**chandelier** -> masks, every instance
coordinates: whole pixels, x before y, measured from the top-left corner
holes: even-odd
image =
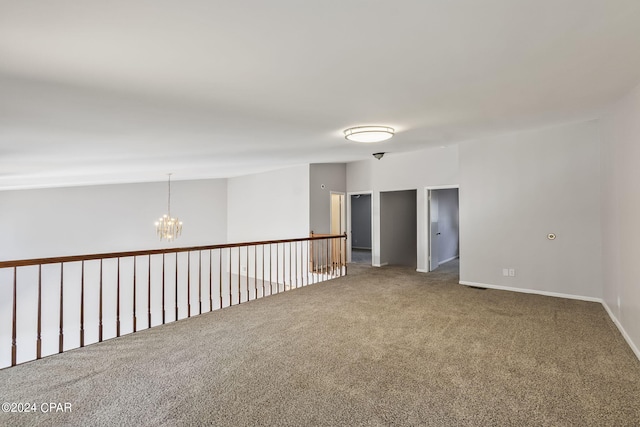
[[[179,219],[171,216],[170,208],[171,196],[171,172],[168,175],[168,213],[159,218],[155,223],[156,231],[161,240],[166,239],[167,241],[171,241],[178,237],[181,233],[183,224]]]

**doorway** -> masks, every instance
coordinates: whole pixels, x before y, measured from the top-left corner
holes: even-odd
[[[350,194],[350,238],[351,262],[372,265],[372,197],[370,193],[362,194]]]
[[[331,192],[331,210],[330,219],[331,223],[330,228],[330,234],[344,234],[346,226],[345,216],[345,194],[341,193]]]
[[[346,231],[346,217],[345,194],[336,192],[330,192],[330,203],[331,207],[330,216],[330,235],[344,235]],[[347,254],[343,252],[342,239],[331,239],[331,260],[333,267],[346,264]]]
[[[402,265],[417,268],[417,190],[405,190],[401,191],[380,192],[380,265]]]
[[[428,209],[427,209],[429,233],[429,256],[428,262],[429,268],[429,272],[435,270],[442,265],[459,258],[459,192],[457,187],[453,188],[432,188],[427,190]]]

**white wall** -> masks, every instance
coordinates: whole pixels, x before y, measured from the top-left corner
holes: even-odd
[[[472,141],[460,145],[460,234],[461,283],[488,285],[598,299],[602,297],[600,214],[600,185],[599,134],[598,123],[592,121]],[[515,277],[503,277],[503,268],[514,268],[516,273]],[[552,241],[547,239],[547,233],[556,233],[557,239]]]
[[[640,269],[640,188],[640,86],[630,94],[615,105],[602,121],[602,188],[603,192],[602,219],[604,291],[603,295],[605,303],[614,319],[619,325],[636,354],[640,358]]]
[[[458,185],[458,145],[453,145],[442,148],[432,148],[406,153],[388,153],[380,161],[374,158],[347,164],[347,191],[351,193],[366,192],[372,192],[373,225],[372,242],[372,257],[373,265],[380,265],[380,191],[417,190],[417,247],[417,269],[421,271],[428,271],[428,224],[427,206],[424,189],[429,186]]]
[[[380,191],[391,191],[422,188],[429,186],[450,185],[458,183],[458,145],[453,145],[442,148],[433,148],[405,153],[388,153],[380,160],[370,159],[373,187]]]
[[[342,163],[335,163],[333,164],[311,164],[309,167],[309,181],[310,185],[309,189],[310,197],[309,203],[310,209],[310,230],[318,234],[328,234],[331,230],[331,192],[346,193],[346,164]]]
[[[307,237],[310,231],[309,216],[309,164],[267,172],[238,177],[228,179],[228,197],[227,201],[228,211],[228,227],[227,238],[229,242],[236,242]]]
[[[2,239],[0,246],[0,260],[47,257],[170,247],[226,243],[227,211],[226,179],[172,182],[172,214],[184,222],[183,235],[172,243],[160,242],[155,233],[154,221],[167,211],[167,182],[7,191],[0,192],[0,235]]]
[[[347,191],[357,193],[371,191],[373,187],[372,167],[373,163],[370,159],[348,163],[346,167],[346,171]]]

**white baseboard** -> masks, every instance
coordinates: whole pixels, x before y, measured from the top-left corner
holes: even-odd
[[[388,263],[386,262],[384,263],[376,264],[372,264],[373,267],[382,267],[388,265]]]
[[[417,272],[424,273],[428,273],[429,271],[430,270],[422,269],[416,269]]]
[[[474,282],[464,281],[458,281],[462,285],[492,289],[542,295],[547,296],[594,302],[601,303],[605,310],[620,332],[625,340],[640,361],[640,350],[632,340],[626,331],[610,309],[604,300],[600,298],[591,297],[537,290],[518,288]]]
[[[458,282],[463,285],[492,289],[510,291],[523,293],[536,294],[540,295],[556,297],[579,300],[592,302],[596,302],[603,303],[602,299],[593,297],[583,296],[567,294],[545,291],[520,288],[509,287],[505,286],[488,284],[473,282],[463,281]]]
[[[453,260],[459,258],[459,256],[454,256],[449,258],[445,260],[443,260],[438,262],[438,265],[441,265],[448,262]]]
[[[602,304],[609,316],[616,326],[624,338],[627,343],[631,348],[635,355],[640,361],[640,350],[631,339],[627,332],[608,306],[605,301],[602,301]]]

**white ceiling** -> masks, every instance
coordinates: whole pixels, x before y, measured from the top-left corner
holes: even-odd
[[[402,152],[554,123],[592,118],[640,83],[640,0],[243,0],[227,1],[203,0],[46,0],[0,1],[0,189],[121,182],[162,181],[170,171],[176,180],[233,176],[301,163],[342,162],[368,158],[375,151]],[[345,141],[341,131],[347,127],[370,124],[388,125],[397,128],[397,135],[388,142],[366,145]]]

